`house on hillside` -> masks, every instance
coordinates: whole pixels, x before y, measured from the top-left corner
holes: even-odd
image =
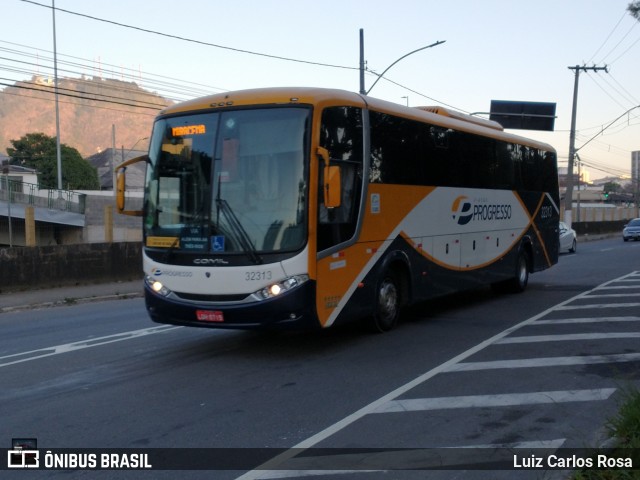
[[[85,159],[97,169],[101,190],[113,190],[114,168],[123,162],[147,153],[146,151],[132,150],[124,153],[120,150],[109,148]],[[127,190],[143,190],[146,171],[146,162],[139,162],[127,168],[126,174],[127,178]]]

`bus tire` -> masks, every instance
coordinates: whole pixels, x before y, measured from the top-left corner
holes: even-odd
[[[514,276],[506,280],[495,283],[491,285],[492,289],[497,293],[503,294],[506,293],[519,293],[524,291],[528,284],[530,265],[530,256],[527,250],[522,247],[518,253],[518,254],[515,266]]]
[[[389,331],[397,324],[400,314],[401,306],[401,290],[400,283],[396,274],[391,270],[387,270],[379,282],[376,288],[375,301],[375,308],[372,320],[372,324],[373,330],[377,333],[381,333]]]
[[[520,293],[524,291],[528,285],[530,265],[530,260],[528,251],[524,247],[519,251],[515,267],[515,276],[507,283],[507,291],[511,293]]]

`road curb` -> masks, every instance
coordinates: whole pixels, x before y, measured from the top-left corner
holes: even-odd
[[[66,297],[60,300],[59,300],[12,306],[0,307],[0,314],[24,311],[29,310],[36,310],[54,307],[75,305],[96,302],[140,298],[143,296],[143,292],[131,292],[127,293],[106,295],[100,295],[88,297],[81,297],[77,298],[71,297]]]

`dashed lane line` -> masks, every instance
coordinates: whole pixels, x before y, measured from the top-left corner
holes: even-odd
[[[53,356],[103,345],[116,342],[123,341],[168,331],[184,327],[170,326],[159,326],[125,332],[117,334],[94,338],[86,340],[33,350],[0,357],[0,368],[16,364]]]

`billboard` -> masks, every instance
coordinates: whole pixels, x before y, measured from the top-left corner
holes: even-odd
[[[540,130],[547,131],[553,131],[554,129],[556,107],[555,103],[517,101],[491,100],[490,119],[499,123],[506,129]]]

